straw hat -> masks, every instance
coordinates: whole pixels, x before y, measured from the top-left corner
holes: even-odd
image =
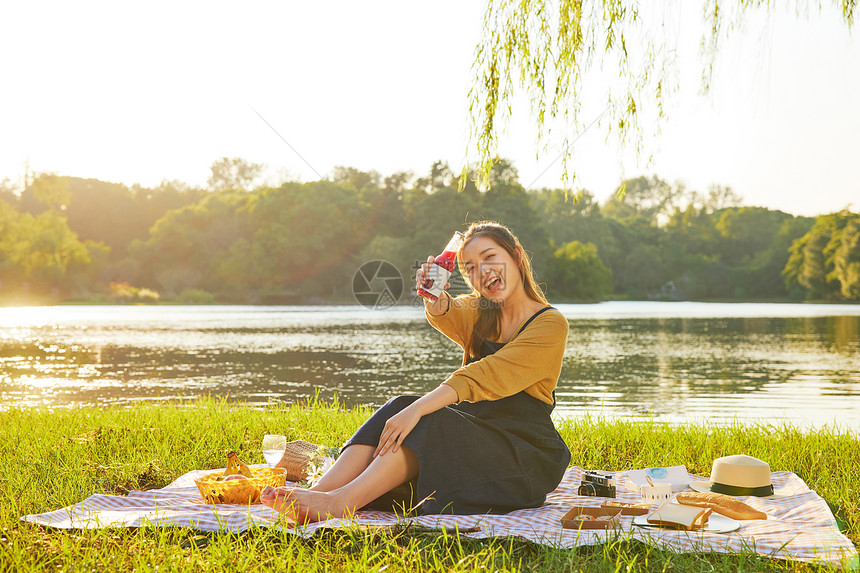
[[[758,459],[745,455],[733,455],[716,459],[713,463],[709,481],[695,480],[690,481],[690,487],[699,492],[711,492],[725,494],[733,496],[754,496],[766,498],[773,498],[786,497],[774,493],[769,464]]]

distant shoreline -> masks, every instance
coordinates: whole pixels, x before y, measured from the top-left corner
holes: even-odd
[[[74,300],[68,301],[14,301],[11,305],[0,301],[0,308],[12,308],[58,306],[111,306],[124,307],[147,306],[236,306],[263,307],[364,306],[356,301],[346,301],[342,300],[332,301],[306,301],[281,304],[246,302],[226,302],[194,303],[175,301],[141,302],[130,302]],[[860,301],[828,301],[824,300],[802,301],[786,298],[762,299],[701,299],[679,300],[651,300],[616,298],[604,300],[552,300],[551,304],[594,305],[611,302],[654,303],[745,304],[782,304],[832,306],[860,306]],[[411,302],[400,302],[389,306],[398,307],[422,307]]]

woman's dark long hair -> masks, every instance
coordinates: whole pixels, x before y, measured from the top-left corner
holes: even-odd
[[[468,243],[476,237],[487,237],[508,253],[514,261],[518,261],[517,269],[521,277],[526,295],[533,300],[545,304],[549,304],[542,290],[535,279],[530,259],[523,248],[518,238],[505,226],[498,222],[486,221],[472,223],[465,233],[463,243],[458,253],[457,260],[461,274],[476,293],[476,288],[469,280],[464,267],[461,254]],[[470,357],[483,358],[482,345],[484,340],[496,340],[500,334],[500,320],[501,314],[498,304],[482,296],[479,301],[479,316],[473,332],[469,350]]]

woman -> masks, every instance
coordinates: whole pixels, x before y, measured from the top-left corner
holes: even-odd
[[[262,502],[296,519],[299,523],[346,516],[406,482],[412,481],[422,513],[499,513],[542,505],[548,492],[556,488],[570,460],[570,453],[551,421],[555,391],[566,343],[569,324],[559,311],[549,306],[534,278],[530,262],[518,239],[503,224],[483,222],[470,225],[457,258],[460,270],[474,292],[453,299],[446,291],[435,302],[425,301],[425,313],[431,325],[464,349],[463,365],[434,390],[423,396],[399,396],[381,407],[347,442],[333,467],[311,489],[291,488],[265,489]],[[433,256],[416,273],[417,284],[422,284],[429,272]]]

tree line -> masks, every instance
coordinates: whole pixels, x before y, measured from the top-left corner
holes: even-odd
[[[387,175],[340,166],[322,181],[258,185],[262,165],[226,158],[214,162],[207,189],[166,181],[153,189],[42,173],[17,190],[7,182],[0,184],[0,299],[7,304],[32,300],[149,301],[260,303],[351,302],[354,272],[366,261],[385,260],[395,264],[410,287],[417,263],[439,251],[453,232],[478,219],[498,220],[512,228],[531,255],[537,275],[552,301],[592,301],[614,298],[662,300],[860,300],[860,215],[845,211],[812,218],[746,205],[728,188],[716,186],[702,193],[652,177],[636,177],[623,182],[622,190],[601,204],[587,190],[574,197],[560,189],[525,190],[512,163],[502,160],[494,166],[485,190],[470,183],[458,191],[458,178],[444,162],[435,162],[425,176],[402,172]]]

